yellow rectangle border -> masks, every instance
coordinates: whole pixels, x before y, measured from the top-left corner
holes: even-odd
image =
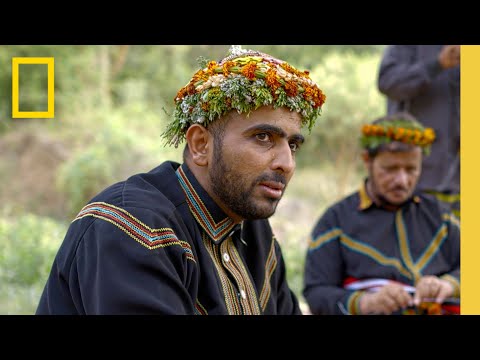
[[[54,57],[12,57],[12,118],[54,118]],[[48,88],[47,103],[48,101],[47,111],[19,111],[19,64],[46,64],[48,73],[47,77],[48,83]]]
[[[461,170],[461,277],[461,315],[480,315],[480,289],[479,285],[480,267],[479,257],[480,251],[480,240],[478,234],[480,195],[479,186],[480,182],[478,161],[480,124],[478,120],[479,114],[478,88],[480,81],[480,71],[478,65],[480,61],[480,45],[461,45],[461,150],[460,154]]]

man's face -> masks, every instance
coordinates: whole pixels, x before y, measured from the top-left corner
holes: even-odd
[[[243,219],[260,219],[270,217],[275,211],[277,205],[284,192],[287,185],[295,170],[295,153],[303,142],[304,138],[300,133],[301,125],[301,116],[297,113],[284,108],[261,107],[246,118],[245,114],[231,113],[225,125],[223,140],[216,138],[209,174],[212,189],[216,197],[224,207]]]
[[[376,197],[382,202],[398,206],[404,203],[412,194],[418,181],[421,171],[422,155],[420,147],[415,147],[408,151],[397,152],[383,151],[378,153],[373,160],[369,158],[366,162],[369,173],[369,179],[371,183],[371,190]]]

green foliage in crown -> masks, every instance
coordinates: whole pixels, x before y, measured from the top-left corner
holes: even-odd
[[[423,152],[427,155],[430,153],[431,145],[435,139],[435,131],[431,128],[426,128],[418,122],[399,119],[398,120],[388,121],[380,121],[374,124],[367,124],[363,125],[361,130],[362,136],[360,140],[363,148],[372,149],[376,148],[381,145],[397,141],[422,147]]]
[[[180,89],[175,98],[175,108],[172,121],[168,125],[166,131],[161,135],[166,139],[166,143],[177,147],[185,138],[185,133],[190,125],[196,123],[201,124],[206,127],[213,121],[233,110],[248,114],[259,107],[271,105],[275,108],[286,107],[302,115],[302,126],[307,126],[310,131],[315,123],[316,119],[321,113],[321,108],[327,98],[317,85],[310,79],[308,71],[299,71],[287,63],[257,51],[243,50],[234,46],[230,51],[230,55],[218,63],[214,61],[204,61],[204,67],[196,73],[187,85]]]

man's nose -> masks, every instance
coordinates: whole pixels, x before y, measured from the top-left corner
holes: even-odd
[[[405,170],[401,169],[396,173],[395,179],[395,183],[401,185],[405,187],[407,187],[409,182],[409,178],[408,174]]]
[[[284,173],[290,173],[294,171],[295,167],[295,160],[289,143],[285,142],[280,146],[276,147],[275,151],[273,153],[272,166],[273,170],[279,170]]]

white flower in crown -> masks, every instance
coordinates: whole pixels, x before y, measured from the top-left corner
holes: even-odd
[[[229,51],[230,54],[236,56],[242,55],[244,53],[248,51],[243,49],[242,49],[241,45],[232,45]]]
[[[210,78],[212,82],[211,85],[213,87],[219,86],[225,79],[225,77],[221,74],[217,75],[215,75]]]

